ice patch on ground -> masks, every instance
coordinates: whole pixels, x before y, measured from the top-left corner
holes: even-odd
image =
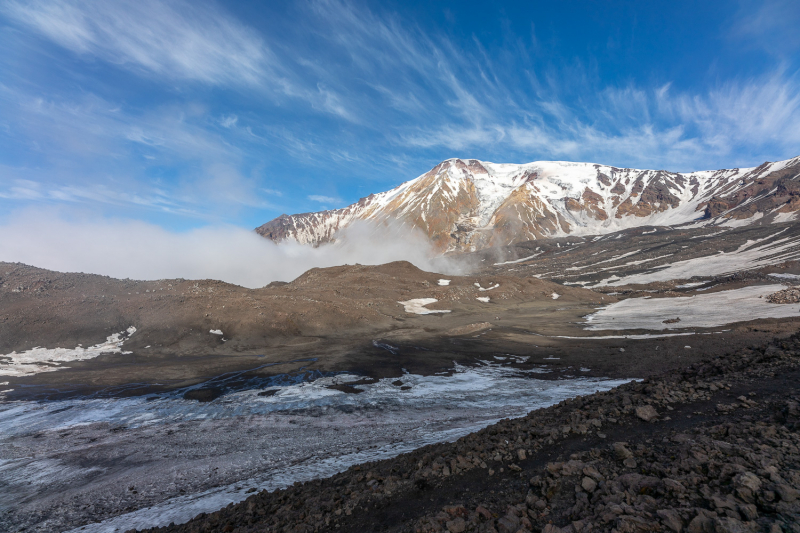
[[[35,462],[15,460],[0,453],[0,482],[10,490],[5,494],[17,503],[8,507],[21,513],[38,498],[47,506],[65,504],[55,500],[81,498],[81,491],[108,483],[126,463],[104,472],[64,467],[69,463],[80,464],[79,457],[94,453],[91,443],[66,451],[55,446],[66,428],[78,440],[95,428],[103,432],[104,450],[115,450],[124,458],[134,446],[139,460],[127,467],[140,480],[129,480],[130,484],[164,486],[175,482],[174,473],[179,469],[182,477],[190,475],[191,468],[223,467],[240,476],[216,487],[196,487],[190,482],[182,486],[190,494],[173,496],[149,507],[109,518],[99,523],[85,523],[72,530],[86,533],[124,531],[184,522],[202,512],[211,512],[248,497],[247,488],[273,490],[300,481],[330,476],[355,464],[387,458],[436,442],[451,441],[502,419],[523,416],[531,410],[555,404],[567,398],[607,390],[628,381],[581,378],[558,380],[533,379],[542,369],[522,370],[487,363],[476,367],[455,366],[450,376],[403,374],[402,383],[412,388],[404,390],[393,384],[395,378],[382,379],[373,384],[354,385],[365,392],[349,395],[329,388],[334,383],[351,383],[360,376],[346,374],[283,387],[273,396],[259,396],[259,390],[239,391],[205,404],[176,397],[85,399],[40,403],[30,402],[0,403],[0,450],[9,450],[15,439],[40,443]],[[47,487],[70,486],[69,495],[48,494]],[[27,485],[33,477],[47,480],[47,486]],[[126,428],[118,434],[107,430],[109,426]],[[192,458],[185,464],[178,457]],[[30,437],[43,431],[40,439]]]
[[[0,375],[13,376],[17,377],[44,372],[55,371],[65,367],[60,364],[65,362],[86,360],[95,358],[102,354],[121,353],[131,353],[122,351],[122,347],[125,341],[136,332],[136,328],[132,326],[125,331],[113,334],[107,337],[105,342],[85,348],[79,346],[73,349],[61,348],[47,349],[49,348],[36,347],[20,353],[14,352],[4,355],[0,355]]]
[[[448,313],[452,311],[448,310],[435,310],[427,309],[425,306],[429,305],[438,301],[436,298],[419,298],[417,299],[413,299],[406,301],[399,301],[398,303],[404,306],[405,312],[415,314],[425,315],[435,313]]]
[[[587,330],[610,330],[643,329],[656,330],[715,327],[737,322],[768,318],[800,317],[800,308],[796,305],[775,305],[766,301],[765,296],[783,289],[783,285],[772,284],[755,286],[687,297],[645,299],[641,298],[632,298],[612,304],[586,317]],[[681,322],[671,323],[663,322],[679,316]]]

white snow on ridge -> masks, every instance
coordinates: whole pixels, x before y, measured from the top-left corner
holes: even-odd
[[[714,327],[732,323],[767,318],[800,317],[800,306],[792,304],[775,304],[767,302],[766,296],[783,289],[783,285],[774,284],[770,285],[750,286],[737,289],[685,297],[661,298],[632,298],[612,304],[587,317],[587,325],[584,329],[593,331],[638,329],[659,330]],[[663,321],[680,317],[680,322],[670,323]]]
[[[424,306],[437,302],[438,300],[434,298],[419,298],[417,299],[413,299],[406,301],[399,301],[398,303],[404,306],[405,312],[415,314],[425,315],[435,313],[448,313],[452,311],[448,310],[434,310],[428,309]]]
[[[304,244],[318,243],[331,238],[335,232],[356,220],[396,219],[413,212],[424,218],[426,211],[444,208],[461,193],[476,194],[478,198],[477,212],[470,221],[478,229],[491,229],[495,214],[514,191],[537,198],[542,204],[542,209],[555,214],[570,226],[568,230],[557,229],[550,236],[575,236],[605,234],[640,226],[669,226],[696,222],[702,211],[697,211],[704,202],[720,192],[730,194],[750,184],[757,178],[798,162],[800,157],[759,167],[682,173],[664,171],[620,168],[599,164],[556,161],[540,161],[523,164],[500,164],[469,159],[450,159],[436,167],[435,181],[430,181],[430,171],[391,190],[373,195],[342,209],[293,216],[288,236]],[[644,187],[657,183],[667,186],[670,193],[679,199],[679,205],[642,217],[629,214],[618,218],[614,216],[620,203],[620,196],[610,191],[618,184],[625,188],[622,197],[636,205],[642,196],[629,196],[637,182]],[[568,198],[579,200],[587,189],[600,198],[599,205],[609,216],[604,220],[597,220],[585,210],[573,211],[566,208]],[[720,226],[747,225],[764,215],[760,213],[755,217],[745,220],[725,220]],[[774,221],[793,220],[794,214],[775,213]],[[712,220],[702,220],[697,225],[717,224]],[[441,206],[431,204],[436,195]]]
[[[67,367],[60,366],[63,362],[87,360],[95,358],[102,354],[120,353],[125,354],[121,349],[125,341],[136,332],[136,328],[132,326],[125,331],[108,336],[105,342],[85,348],[79,346],[73,349],[59,348],[47,349],[49,348],[36,347],[20,353],[14,352],[4,355],[0,355],[0,375],[13,376],[17,377],[44,372],[54,371]]]

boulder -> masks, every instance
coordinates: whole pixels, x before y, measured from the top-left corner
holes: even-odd
[[[651,422],[660,416],[652,405],[645,405],[643,406],[637,406],[635,410],[636,416],[641,419],[647,422]]]
[[[465,532],[466,528],[466,523],[464,519],[460,517],[453,520],[446,523],[447,531],[450,533],[461,533]]]
[[[655,512],[665,526],[676,533],[681,533],[683,529],[683,522],[678,512],[672,509],[662,509]]]
[[[586,492],[591,493],[595,491],[597,487],[597,482],[593,479],[588,476],[583,478],[581,482],[581,486]]]

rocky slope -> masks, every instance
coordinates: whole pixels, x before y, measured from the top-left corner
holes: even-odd
[[[800,387],[800,339],[796,336],[698,363],[675,372],[624,385],[611,391],[569,400],[519,419],[503,421],[452,443],[430,446],[394,459],[357,466],[335,476],[253,496],[218,512],[200,515],[186,524],[152,530],[190,532],[312,531],[483,532],[501,533],[676,532],[800,532]]]
[[[716,223],[747,224],[759,220],[780,222],[793,221],[800,206],[800,157],[784,161],[765,164],[758,167],[686,173],[618,168],[599,164],[560,162],[536,162],[519,165],[456,159],[444,161],[428,172],[389,191],[371,195],[343,209],[293,215],[283,215],[255,229],[259,234],[274,241],[295,240],[301,243],[317,245],[332,240],[336,232],[359,220],[396,222],[421,229],[441,251],[471,251],[543,238],[570,235],[599,235],[637,226],[682,224],[702,217]]]

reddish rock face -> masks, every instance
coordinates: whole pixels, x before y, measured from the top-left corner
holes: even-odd
[[[455,159],[444,161],[426,173],[388,192],[370,195],[345,208],[314,213],[281,216],[256,229],[259,234],[276,242],[295,240],[301,243],[317,245],[334,240],[337,232],[355,221],[364,220],[379,223],[398,222],[405,227],[420,229],[440,251],[472,251],[487,247],[569,234],[602,234],[633,226],[681,224],[697,218],[700,212],[707,218],[745,219],[796,212],[800,207],[800,161],[800,157],[778,163],[767,163],[752,169],[732,169],[684,174],[661,171],[626,169],[585,163],[539,162],[522,165],[499,165],[471,159]]]

